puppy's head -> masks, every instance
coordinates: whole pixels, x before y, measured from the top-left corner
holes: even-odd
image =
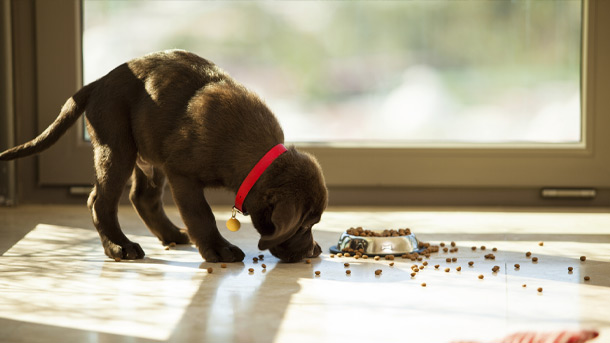
[[[287,262],[296,262],[307,257],[317,257],[321,252],[321,248],[315,241],[312,234],[312,226],[320,221],[322,214],[326,207],[328,199],[328,193],[320,166],[312,156],[297,151],[292,147],[272,164],[255,185],[253,189],[253,196],[246,199],[246,207],[251,215],[253,224],[262,236],[257,246],[261,250],[269,249],[273,255]]]

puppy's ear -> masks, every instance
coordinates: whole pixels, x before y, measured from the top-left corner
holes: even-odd
[[[274,232],[270,235],[261,236],[257,247],[261,250],[265,250],[284,242],[297,232],[301,214],[297,209],[294,203],[279,202],[276,205],[271,216],[271,220],[274,226]]]

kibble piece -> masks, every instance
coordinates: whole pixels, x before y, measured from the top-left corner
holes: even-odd
[[[420,271],[418,267],[416,267],[412,269],[415,273],[416,271],[416,273]]]
[[[258,255],[259,260],[263,260],[264,259],[264,255],[263,254],[259,254],[261,255]]]
[[[171,247],[175,247],[176,245],[176,243],[174,242],[172,242],[168,245]]]
[[[542,241],[538,243],[539,246],[543,246],[544,245],[544,241],[543,243]]]
[[[492,270],[494,273],[499,271],[500,267],[496,265],[496,266],[493,267]]]
[[[443,271],[448,272],[450,271],[450,268],[444,268],[446,269]]]
[[[308,259],[304,262],[307,264],[311,264],[311,260],[309,259]]]
[[[455,258],[454,256],[451,260],[452,262],[456,262],[457,260],[456,256]]]
[[[573,271],[573,267],[569,266],[571,267],[568,267],[568,271],[571,272]]]
[[[335,256],[340,257],[344,256],[343,255],[342,253],[339,253]]]
[[[446,252],[444,253],[448,252],[449,249],[446,247],[444,249],[443,247],[443,252]]]
[[[211,267],[207,268],[207,272],[210,273],[214,272],[213,271],[213,269],[214,268]]]
[[[478,248],[476,246],[472,246],[471,249],[472,250],[474,251]]]
[[[528,286],[525,284],[522,285],[523,289],[524,288]]]
[[[375,256],[374,259],[375,260],[377,261],[380,260],[380,256]]]
[[[532,262],[537,262],[538,260],[538,258],[536,257],[532,257]]]
[[[455,247],[456,245],[457,244],[453,241],[450,243],[452,247]]]
[[[350,264],[348,263],[344,263],[344,267],[349,267]]]
[[[486,248],[484,245],[479,248],[482,250],[486,250]]]
[[[425,260],[422,264],[424,265],[422,266],[427,266],[428,264],[427,260],[426,262]]]
[[[446,258],[446,262],[449,263],[453,260],[450,258]]]
[[[261,267],[264,269],[266,269],[267,265],[266,267],[266,264],[262,264]]]
[[[590,277],[588,276],[584,276],[584,280],[587,281],[591,280],[590,279]]]
[[[544,290],[542,289],[544,288],[540,287],[536,290],[540,293]]]
[[[434,266],[435,269],[437,269],[441,266],[437,264],[437,265]]]
[[[442,241],[439,245],[442,247],[446,246],[445,245],[444,241],[443,243]]]
[[[170,250],[170,247],[169,246],[165,246],[164,250],[165,249],[166,250]]]
[[[392,262],[388,265],[390,266],[394,266],[394,262]]]
[[[530,257],[532,253],[528,251],[528,252],[525,253],[525,255],[526,257]]]
[[[412,276],[410,277],[415,277],[417,274],[414,272],[410,274]]]
[[[479,279],[483,279],[484,277],[485,276],[481,274],[478,276]]]
[[[468,264],[469,266],[473,266],[474,262],[473,261],[469,261]]]
[[[346,270],[346,274],[349,275],[351,274],[351,270]]]
[[[498,250],[495,246],[493,249],[492,247],[492,251],[496,252]]]
[[[368,255],[363,255],[362,258],[364,259],[368,259]]]
[[[458,271],[461,271],[461,266],[459,266],[455,269]]]
[[[336,255],[332,254],[331,253],[330,258],[334,258],[335,256]]]
[[[513,266],[517,269],[521,268],[520,267],[520,264],[516,264]]]
[[[360,255],[356,254],[358,255],[355,255],[354,257],[356,260],[360,258]]]
[[[227,265],[223,263],[222,265],[221,263],[221,268],[227,268]]]
[[[426,283],[422,283],[421,285],[422,287],[426,287],[428,285]]]
[[[256,263],[258,262],[258,258],[257,257],[253,257],[253,262]]]
[[[318,276],[322,273],[319,271],[315,271],[315,275]]]
[[[382,271],[381,269],[377,269],[376,271],[375,269],[375,275],[379,275],[383,272]]]
[[[251,274],[252,272],[253,274],[254,270],[253,268],[249,268],[248,270]]]
[[[121,258],[117,257],[115,257],[114,260],[116,262],[121,262]]]
[[[345,253],[344,256],[345,257],[349,257],[352,256],[348,253]]]
[[[586,261],[586,256],[581,256],[580,259],[580,261],[584,261],[582,262]]]

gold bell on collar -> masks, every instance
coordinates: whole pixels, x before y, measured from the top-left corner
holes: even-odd
[[[232,215],[230,219],[228,221],[227,219],[226,225],[229,231],[235,232],[239,230],[241,226],[241,224],[237,218],[236,217],[237,210],[234,206],[232,210]]]

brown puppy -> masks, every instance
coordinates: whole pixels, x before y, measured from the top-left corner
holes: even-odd
[[[174,50],[152,54],[132,60],[118,67],[100,79],[84,87],[65,103],[57,119],[41,135],[29,142],[1,153],[0,160],[14,159],[42,151],[57,141],[82,113],[86,112],[87,127],[93,146],[96,181],[88,201],[94,224],[100,236],[106,255],[112,258],[133,259],[143,258],[144,252],[138,244],[129,240],[121,231],[117,216],[119,198],[130,176],[134,178],[130,196],[133,205],[150,230],[164,243],[195,243],[203,257],[210,262],[243,260],[245,253],[222,237],[218,230],[214,216],[203,194],[205,187],[224,187],[235,192],[251,169],[268,150],[284,141],[283,131],[274,115],[260,99],[211,62],[186,51]],[[276,256],[285,261],[297,261],[305,257],[319,256],[321,250],[312,237],[311,227],[319,221],[327,203],[327,191],[321,169],[313,157],[290,147],[287,152],[278,157],[255,184],[245,200],[244,205],[261,237],[257,247],[262,250],[269,249]],[[181,230],[171,223],[163,210],[161,199],[166,177],[187,230]]]

